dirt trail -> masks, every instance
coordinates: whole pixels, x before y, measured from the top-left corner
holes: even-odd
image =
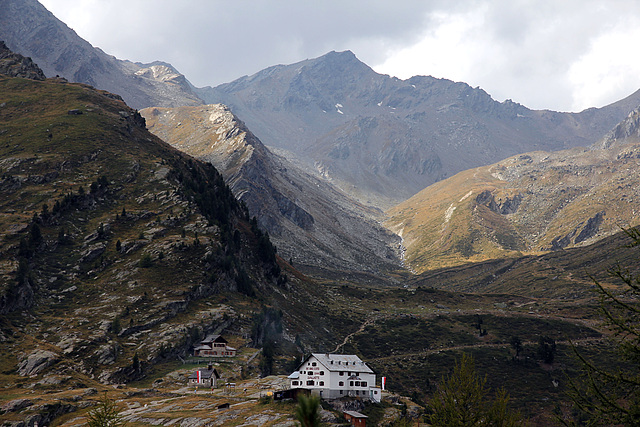
[[[480,344],[463,345],[444,347],[429,349],[414,353],[406,353],[382,357],[378,358],[368,359],[367,362],[374,361],[386,361],[404,357],[408,357],[423,356],[431,354],[435,354],[446,351],[447,351],[482,348],[509,348],[511,344],[505,343],[494,343]],[[571,344],[578,346],[593,342],[598,342],[604,340],[604,337],[588,337],[569,341],[570,340],[564,340],[556,341],[556,344]],[[537,342],[531,341],[522,342],[523,345],[537,345]]]

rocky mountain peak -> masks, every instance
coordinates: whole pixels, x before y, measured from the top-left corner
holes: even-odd
[[[593,146],[595,149],[609,149],[613,147],[623,145],[629,143],[634,143],[640,141],[640,106],[629,113],[627,117],[610,131],[604,138]]]
[[[45,76],[42,70],[29,58],[13,52],[7,47],[4,41],[0,41],[0,74],[4,74],[13,77],[20,77],[35,80],[45,80]]]
[[[198,105],[203,103],[193,92],[185,77],[165,63],[140,64],[118,59],[92,46],[35,0],[0,0],[0,36],[13,51],[32,58],[41,68],[45,75],[52,77],[58,75],[72,82],[84,83],[120,95],[131,106],[138,109],[150,106]]]

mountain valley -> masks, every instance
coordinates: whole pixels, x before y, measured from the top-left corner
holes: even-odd
[[[399,248],[399,239],[376,222],[382,220],[382,212],[361,205],[314,175],[309,174],[283,158],[272,153],[223,105],[168,109],[152,108],[141,111],[150,131],[175,147],[202,160],[211,162],[221,173],[238,199],[245,203],[251,215],[256,217],[260,226],[269,232],[284,259],[291,260],[297,266],[309,266],[315,269],[332,269],[375,272],[391,271],[399,268],[399,254],[393,251]]]
[[[596,291],[596,282],[635,308],[637,300],[612,273],[619,267],[636,277],[640,249],[623,229],[639,226],[640,91],[607,107],[575,113],[532,110],[510,101],[497,102],[481,89],[424,75],[403,80],[377,74],[350,52],[334,52],[292,65],[279,65],[214,88],[195,88],[168,63],[142,64],[118,60],[91,46],[34,0],[0,0],[0,70],[0,425],[16,427],[84,425],[103,399],[112,399],[129,426],[294,425],[295,403],[274,401],[270,395],[290,386],[287,377],[309,353],[358,354],[387,384],[381,405],[350,398],[342,405],[322,404],[323,423],[343,426],[345,408],[365,413],[371,425],[420,425],[428,421],[431,398],[464,354],[471,354],[492,395],[502,387],[510,393],[509,409],[517,410],[530,425],[583,422],[586,415],[573,407],[570,382],[584,370],[574,351],[598,363],[623,368]],[[223,334],[238,354],[228,359],[194,358],[192,349],[209,334]],[[187,386],[187,377],[203,363],[213,363],[226,385],[209,391]],[[539,355],[544,341],[554,343],[551,361]]]
[[[321,57],[289,65],[280,65],[214,88],[198,89],[197,93],[208,103],[221,103],[229,106],[267,146],[281,149],[286,156],[296,159],[362,202],[386,209],[409,198],[429,185],[468,169],[493,163],[497,160],[532,151],[553,151],[593,144],[640,104],[640,91],[614,104],[598,109],[589,109],[579,113],[566,113],[532,110],[508,100],[502,103],[495,101],[483,90],[458,82],[424,76],[403,80],[376,73],[348,52],[329,52]]]

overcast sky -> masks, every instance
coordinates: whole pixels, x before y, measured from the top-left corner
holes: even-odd
[[[500,102],[509,98],[530,108],[575,111],[614,102],[640,89],[640,2],[636,0],[474,0],[83,0],[40,0],[43,5],[90,43],[121,59],[144,62],[159,60],[171,63],[196,86],[217,85],[277,64],[287,64],[320,56],[332,50],[350,50],[377,72],[405,78],[415,75],[430,75],[480,86]]]

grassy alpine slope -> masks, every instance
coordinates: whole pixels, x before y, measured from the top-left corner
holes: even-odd
[[[552,153],[538,152],[514,156],[493,165],[465,171],[428,187],[420,193],[390,210],[387,225],[403,237],[406,250],[406,263],[417,272],[493,259],[514,258],[530,254],[536,255],[568,248],[586,246],[620,231],[621,227],[637,226],[637,213],[640,209],[640,176],[638,169],[640,146],[634,143],[605,149],[576,149]]]
[[[266,345],[276,348],[270,372],[287,374],[301,352],[356,352],[388,379],[391,390],[413,397],[420,406],[462,351],[474,353],[480,375],[490,375],[490,385],[507,384],[518,408],[532,408],[526,415],[543,414],[541,424],[550,419],[556,399],[566,402],[560,371],[576,369],[565,348],[568,339],[602,348],[595,304],[585,290],[589,283],[569,280],[586,262],[599,269],[602,252],[574,249],[562,252],[571,259],[548,259],[552,269],[564,269],[557,281],[546,270],[538,280],[553,291],[534,295],[516,285],[518,269],[490,263],[437,271],[412,278],[396,276],[394,282],[408,285],[406,289],[381,288],[357,278],[337,277],[318,286],[281,260],[213,167],[181,153],[147,132],[140,116],[114,96],[83,85],[0,77],[0,189],[2,193],[0,221],[0,372],[2,420],[17,423],[27,419],[60,425],[80,425],[103,391],[127,406],[131,425],[148,425],[159,420],[211,419],[211,413],[200,409],[229,401],[229,396],[193,397],[181,391],[187,372],[179,361],[205,333],[222,332],[241,353],[232,363],[218,365],[225,379],[243,384],[250,394],[234,393],[232,401],[248,407],[235,413],[242,419],[267,425],[287,420],[291,407],[251,402],[266,387],[277,387],[255,379],[267,369],[258,349]],[[536,342],[543,333],[558,341],[558,358],[552,366],[540,364],[535,353]],[[524,344],[523,360],[513,362],[508,340],[518,334]],[[478,266],[497,286],[475,282]],[[562,300],[568,289],[581,289],[580,299]],[[489,290],[494,294],[450,293],[436,286],[470,292]],[[534,265],[537,257],[519,258],[515,265]],[[236,420],[215,415],[222,424],[232,425]],[[391,407],[364,409],[391,413]],[[172,409],[165,399],[182,403]]]

